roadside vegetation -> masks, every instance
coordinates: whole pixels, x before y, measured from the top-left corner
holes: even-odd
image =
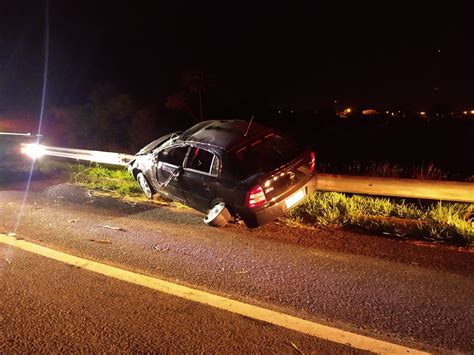
[[[356,195],[350,195],[332,192],[317,192],[310,196],[300,205],[289,213],[292,222],[323,226],[333,226],[358,230],[379,234],[383,234],[405,239],[422,239],[434,242],[446,242],[459,245],[468,246],[474,245],[474,224],[472,220],[474,212],[474,204],[441,202],[408,202],[403,199],[394,199]]]
[[[70,182],[80,184],[90,189],[112,193],[122,197],[131,196],[135,197],[142,196],[140,188],[128,171],[124,168],[101,166],[94,164],[89,165],[76,163],[69,163],[47,160],[49,161],[40,162],[38,168],[40,172],[46,175],[54,177],[64,178]]]
[[[474,204],[462,203],[415,201],[408,200],[345,194],[332,192],[316,192],[310,196],[301,204],[290,212],[287,219],[289,224],[344,228],[402,239],[419,239],[435,242],[442,242],[464,246],[474,246]],[[64,178],[70,182],[80,184],[90,189],[104,192],[119,197],[130,197],[141,200],[145,200],[137,183],[125,168],[101,166],[94,164],[90,165],[47,160],[39,164],[39,171],[49,176]],[[166,202],[162,199],[159,203]]]

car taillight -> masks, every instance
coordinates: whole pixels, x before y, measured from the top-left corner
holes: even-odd
[[[258,185],[254,187],[247,193],[246,202],[247,207],[252,208],[259,207],[265,204],[267,201],[263,191],[262,187]]]
[[[312,152],[310,154],[311,161],[310,162],[310,170],[312,173],[315,169],[316,163],[315,154],[316,153]]]

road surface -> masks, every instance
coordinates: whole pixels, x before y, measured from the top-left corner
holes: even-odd
[[[190,210],[149,204],[136,204],[97,195],[77,186],[50,181],[34,182],[22,211],[24,183],[0,186],[0,233],[13,233],[29,242],[120,269],[154,277],[247,304],[374,339],[425,351],[444,353],[451,351],[469,352],[474,349],[474,277],[473,273],[474,253],[442,247],[432,247],[333,229],[298,229],[275,223],[251,231],[239,225],[230,225],[223,229],[213,229],[202,224],[202,216]],[[316,337],[132,284],[53,260],[0,243],[0,348],[0,352],[109,351],[231,352],[360,353],[358,348]]]

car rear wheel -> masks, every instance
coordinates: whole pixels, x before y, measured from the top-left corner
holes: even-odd
[[[145,195],[148,199],[152,199],[153,197],[153,193],[152,189],[143,173],[142,174],[141,172],[137,174],[137,181],[141,189]]]
[[[224,202],[220,202],[214,205],[214,206],[208,213],[204,219],[204,222],[209,225],[215,227],[224,227],[230,221],[232,217],[231,217],[230,213],[226,207]]]

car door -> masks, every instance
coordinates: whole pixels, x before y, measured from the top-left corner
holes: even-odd
[[[175,145],[162,150],[158,153],[156,158],[157,162],[156,167],[156,179],[158,183],[158,191],[176,200],[184,202],[184,198],[180,184],[180,178],[181,172],[176,175],[177,169],[182,168],[189,146],[190,145]],[[170,176],[174,174],[174,177]]]
[[[218,180],[218,174],[220,163],[219,157],[211,151],[198,147],[192,146],[189,152],[180,181],[184,196],[189,205],[198,210],[205,212],[211,207],[211,201],[215,198]]]

